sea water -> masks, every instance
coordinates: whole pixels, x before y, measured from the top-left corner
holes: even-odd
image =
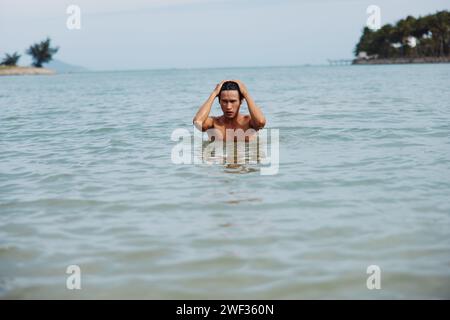
[[[450,298],[450,64],[406,65],[329,67],[323,66],[98,72],[0,78],[0,298],[160,298],[250,298],[254,299],[351,298]],[[275,175],[261,175],[261,164],[234,165],[213,162],[175,164],[170,156],[177,142],[171,140],[172,131],[181,128],[193,133],[192,118],[221,79],[241,79],[267,118],[266,130],[279,129],[279,168]],[[79,267],[79,289],[67,285],[74,265]],[[379,287],[370,286],[372,276],[378,276]],[[211,114],[221,115],[217,100]],[[244,101],[240,112],[249,113]]]

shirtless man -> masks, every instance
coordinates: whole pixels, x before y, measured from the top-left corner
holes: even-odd
[[[227,140],[227,128],[232,130],[241,129],[245,132],[251,128],[254,133],[265,126],[266,120],[260,109],[255,103],[249,94],[245,85],[240,80],[224,80],[218,84],[207,100],[200,108],[194,118],[193,122],[197,129],[208,132],[209,136],[215,136],[223,141]],[[209,116],[212,105],[217,96],[224,115],[217,117],[211,117]],[[243,98],[247,102],[249,113],[248,115],[240,114],[239,111]],[[249,136],[247,134],[244,139],[248,141]],[[237,137],[233,135],[234,141]]]

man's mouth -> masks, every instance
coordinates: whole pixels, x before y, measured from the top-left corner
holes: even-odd
[[[225,113],[229,116],[232,116],[233,115],[233,111],[229,111]]]

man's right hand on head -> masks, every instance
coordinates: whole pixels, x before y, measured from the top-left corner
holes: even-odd
[[[219,94],[221,89],[224,82],[229,81],[227,80],[222,80],[221,82],[216,85],[216,87],[213,92],[216,98]]]

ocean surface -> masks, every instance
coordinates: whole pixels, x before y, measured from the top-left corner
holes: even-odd
[[[54,298],[205,299],[348,299],[438,299],[450,297],[450,65],[330,66],[94,72],[48,76],[0,77],[0,299]],[[170,156],[178,142],[170,139],[175,129],[185,129],[193,134],[192,117],[221,79],[241,79],[267,118],[267,132],[279,129],[279,166],[277,174],[261,175],[264,164],[233,166],[213,162],[175,164]],[[70,290],[75,278],[81,280],[81,289]],[[78,266],[81,273],[67,273],[70,265]],[[219,116],[220,108],[216,99],[212,113]],[[379,289],[373,289],[374,277],[379,280]],[[240,111],[249,113],[245,101]]]

